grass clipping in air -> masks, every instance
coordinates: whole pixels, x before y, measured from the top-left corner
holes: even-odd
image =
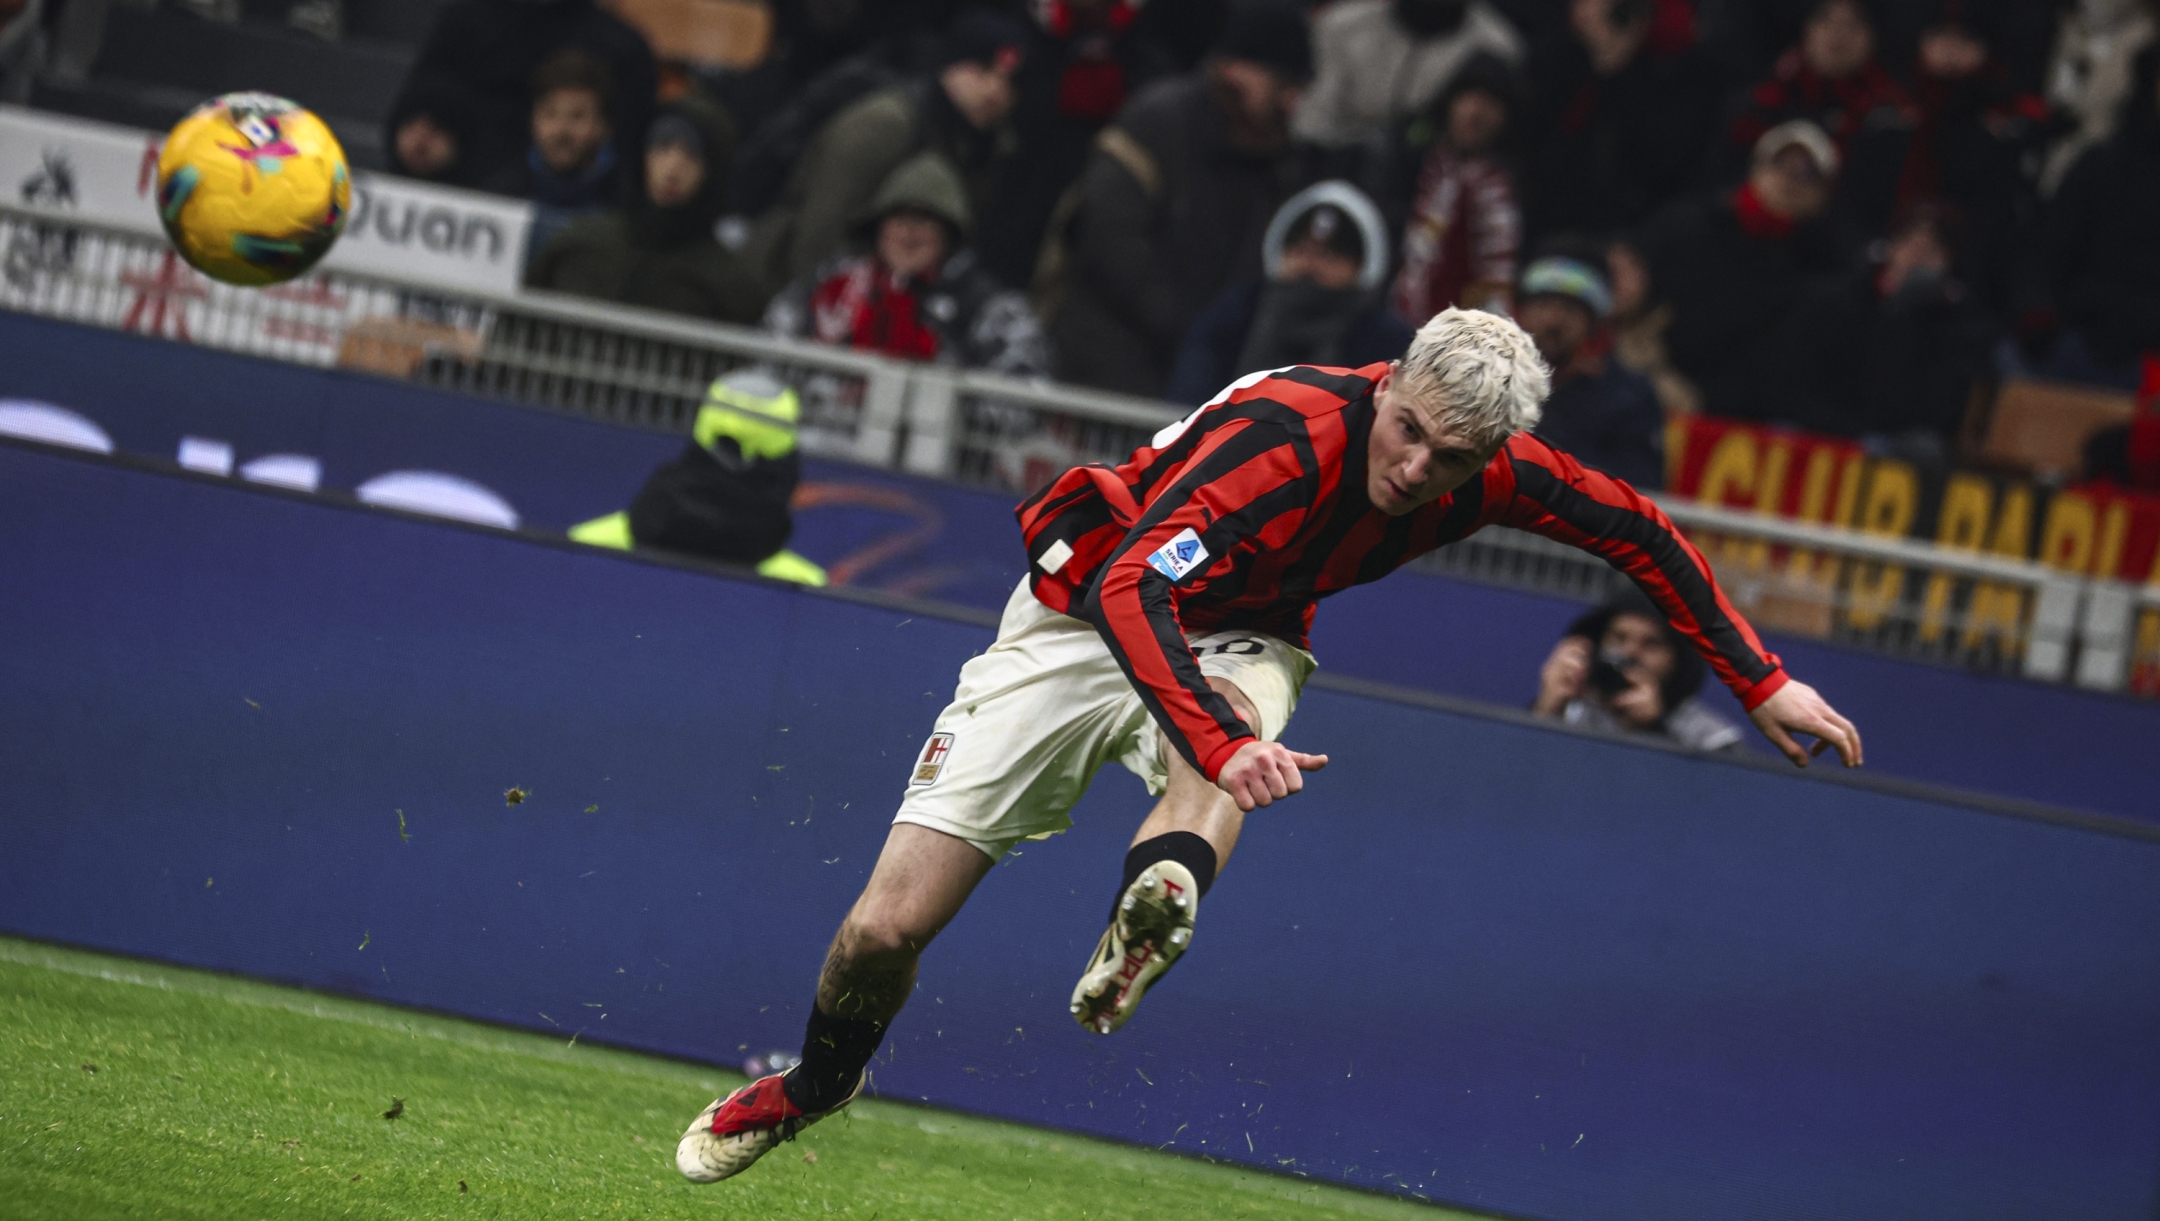
[[[133,1218],[295,1218],[848,1217],[920,1220],[1162,1216],[1209,1218],[1463,1217],[1443,1210],[1034,1129],[893,1104],[864,1101],[769,1155],[741,1179],[701,1188],[674,1172],[673,1146],[691,1116],[741,1077],[690,1065],[223,977],[0,938],[0,1197],[9,1221]],[[1131,1206],[1143,1181],[1148,1207]]]

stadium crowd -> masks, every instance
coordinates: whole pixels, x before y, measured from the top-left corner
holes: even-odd
[[[1411,327],[1451,304],[1513,313],[1557,371],[1544,431],[1597,467],[1655,487],[1666,414],[1699,411],[1860,439],[1878,452],[1939,464],[1970,448],[1974,404],[2008,373],[2135,389],[2141,355],[2160,350],[2160,44],[2145,0],[1146,0],[777,4],[774,52],[754,70],[676,75],[671,97],[642,38],[593,0],[455,0],[444,10],[390,118],[387,147],[398,172],[532,199],[541,216],[527,270],[531,284],[879,351],[1193,402],[1242,371],[1294,362],[1359,363],[1399,354]]]

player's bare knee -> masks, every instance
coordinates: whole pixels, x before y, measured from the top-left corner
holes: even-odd
[[[843,957],[853,960],[883,960],[908,959],[920,954],[938,931],[889,910],[874,909],[851,913],[842,931],[837,948]]]

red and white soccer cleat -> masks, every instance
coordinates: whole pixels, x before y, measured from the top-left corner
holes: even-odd
[[[698,1183],[715,1182],[737,1175],[782,1142],[794,1139],[802,1130],[848,1105],[862,1092],[868,1076],[867,1071],[846,1099],[826,1111],[803,1113],[787,1098],[780,1075],[765,1076],[708,1105],[690,1126],[677,1147],[677,1167],[684,1176]]]
[[[1148,989],[1190,946],[1199,900],[1198,885],[1188,868],[1174,861],[1161,861],[1148,867],[1120,896],[1117,915],[1102,937],[1073,994],[1070,1009],[1080,1026],[1098,1034],[1110,1034],[1128,1021]]]

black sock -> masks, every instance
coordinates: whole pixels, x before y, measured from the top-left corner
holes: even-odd
[[[831,1109],[849,1096],[887,1031],[888,1023],[862,1019],[839,1018],[828,1015],[814,1005],[807,1024],[801,1064],[787,1073],[782,1085],[790,1101],[807,1114]]]
[[[1201,836],[1187,831],[1175,831],[1147,839],[1132,847],[1127,854],[1123,878],[1109,918],[1112,923],[1117,919],[1118,905],[1124,893],[1149,866],[1165,860],[1174,861],[1184,866],[1193,874],[1201,895],[1205,895],[1211,886],[1217,870],[1217,858],[1213,847]]]

